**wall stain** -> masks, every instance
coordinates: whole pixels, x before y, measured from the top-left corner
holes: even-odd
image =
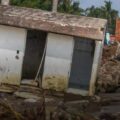
[[[3,76],[1,79],[0,77],[0,83],[4,84],[17,85],[19,86],[20,84],[21,79],[20,79],[18,75],[11,75],[7,76]]]
[[[59,75],[48,75],[43,78],[42,87],[45,89],[47,89],[59,91],[66,91],[66,90],[68,86],[68,77],[63,76]]]

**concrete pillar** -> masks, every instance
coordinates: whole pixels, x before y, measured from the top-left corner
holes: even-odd
[[[96,45],[95,50],[93,63],[91,77],[90,83],[89,94],[91,96],[93,96],[95,92],[95,84],[97,76],[99,65],[100,60],[101,56],[101,55],[102,41],[96,41],[95,43]]]
[[[1,5],[10,5],[10,0],[1,0]]]

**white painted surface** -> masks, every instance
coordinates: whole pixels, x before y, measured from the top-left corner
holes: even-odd
[[[22,52],[26,51],[25,50],[25,44],[26,40],[25,42],[26,36],[26,30],[24,29],[12,27],[0,25],[0,48],[5,49],[12,50],[16,50],[14,51],[19,50]]]
[[[45,74],[50,75],[48,74],[53,75],[57,75],[68,76],[70,70],[70,66],[71,62],[70,60],[62,59],[63,58],[58,58],[46,56],[45,67],[45,72],[44,70]]]
[[[21,77],[21,73],[23,60],[25,48],[26,40],[26,33],[27,33],[25,29],[18,28],[7,26],[0,25],[0,82],[9,84],[18,85],[20,84]],[[19,53],[16,52],[19,51]]]
[[[2,83],[6,83],[18,85],[20,82],[19,83],[21,76],[21,70],[22,66],[21,61],[22,63],[23,54],[21,51],[19,54],[19,59],[17,59],[15,58],[16,52],[16,51],[1,49],[0,50],[0,57],[1,55],[0,60],[0,82]]]
[[[63,35],[55,34],[50,34],[52,33],[48,34],[48,42],[46,55],[49,56],[57,58],[61,58],[69,60],[71,60],[71,58],[73,51],[73,37]]]
[[[44,69],[43,80],[42,85],[44,89],[52,89],[56,90],[61,91],[67,88],[68,81],[69,77],[70,69],[72,60],[73,48],[74,47],[73,43],[73,37],[69,36],[62,35],[49,33],[48,35],[47,42],[47,48],[45,60]],[[53,88],[50,88],[49,84],[48,84],[49,82],[52,87],[53,85]],[[64,81],[61,84],[60,86],[60,81]],[[50,79],[48,81],[46,78],[46,77]],[[52,78],[54,79],[51,79]],[[62,87],[63,86],[65,87]],[[59,89],[60,88],[62,89]]]

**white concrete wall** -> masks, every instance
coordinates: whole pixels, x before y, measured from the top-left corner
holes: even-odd
[[[6,83],[15,85],[19,85],[20,83],[21,77],[21,73],[23,60],[25,48],[26,40],[26,33],[27,33],[25,29],[18,28],[14,27],[0,25],[0,83]],[[16,52],[19,51],[19,53]]]
[[[73,37],[69,36],[62,35],[49,33],[48,35],[47,42],[47,49],[46,53],[44,69],[43,80],[42,85],[44,89],[51,89],[59,91],[63,91],[66,90],[68,83],[70,71],[72,59],[73,50],[74,44]]]
[[[25,50],[25,44],[26,40],[25,42],[26,36],[26,30],[24,29],[13,27],[0,25],[0,47],[1,49],[16,50],[14,51],[19,50],[22,52],[26,51]]]

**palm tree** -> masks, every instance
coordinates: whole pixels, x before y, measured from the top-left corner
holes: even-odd
[[[68,13],[77,15],[81,15],[84,11],[83,9],[78,6],[80,6],[80,2],[79,1],[69,0],[59,0],[58,7],[58,11],[64,13]]]
[[[118,16],[118,11],[112,8],[112,2],[110,1],[105,1],[105,2],[104,6],[98,7],[100,8],[96,7],[93,6],[87,9],[86,10],[86,16],[96,17],[99,18],[103,18],[108,20],[108,30],[110,33],[114,33],[115,29],[115,23],[116,19]]]
[[[102,7],[101,7],[103,14],[103,18],[106,18],[108,21],[108,29],[111,33],[115,33],[114,32],[113,30],[115,29],[115,23],[116,19],[118,16],[118,11],[114,9],[112,9],[112,2],[110,1],[105,1],[105,5]]]

